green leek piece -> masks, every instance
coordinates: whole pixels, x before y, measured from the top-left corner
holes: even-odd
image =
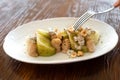
[[[50,38],[49,32],[41,29],[39,29],[37,30],[38,34],[39,34],[43,35],[45,37]]]
[[[45,36],[47,35],[42,35],[42,32],[38,31],[36,34],[37,38],[36,36],[37,40],[36,38],[37,44],[37,50],[39,55],[42,56],[51,56],[55,54],[56,53],[55,48],[54,49],[51,45],[50,39]]]
[[[66,31],[68,35],[70,41],[71,47],[71,49],[76,50],[77,50],[75,46],[78,45],[76,41],[75,43],[74,37],[76,34],[75,33],[71,33],[68,31]]]

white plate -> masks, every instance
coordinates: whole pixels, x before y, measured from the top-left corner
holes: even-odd
[[[66,54],[62,53],[58,53],[50,57],[41,57],[41,56],[36,58],[32,57],[25,53],[25,48],[24,44],[26,36],[31,35],[33,35],[37,29],[42,28],[40,29],[48,30],[48,28],[53,27],[51,28],[56,28],[56,26],[59,30],[63,30],[64,27],[67,27],[73,24],[76,20],[76,18],[52,18],[54,19],[49,19],[37,21],[34,21],[20,26],[8,33],[8,34],[5,39],[3,46],[4,50],[5,50],[6,54],[15,59],[24,62],[38,64],[56,64],[65,63],[76,62],[90,59],[98,57],[105,54],[111,50],[115,47],[118,41],[118,36],[114,28],[107,24],[98,20],[92,19],[89,20],[82,26],[90,28],[94,30],[98,31],[101,36],[100,40],[97,46],[96,47],[96,51],[93,53],[86,53],[84,56],[75,58],[69,58]]]

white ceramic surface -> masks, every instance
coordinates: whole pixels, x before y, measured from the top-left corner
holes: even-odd
[[[37,21],[30,22],[26,24],[24,24],[9,32],[7,36],[6,35],[5,40],[3,46],[3,47],[7,55],[8,55],[14,59],[18,60],[19,61],[30,63],[37,64],[55,64],[68,63],[82,61],[87,60],[98,57],[107,53],[115,47],[118,41],[118,36],[116,32],[113,27],[105,23],[98,20],[92,19],[88,20],[83,26],[83,27],[87,27],[92,29],[98,31],[101,36],[100,40],[97,46],[96,47],[96,51],[93,53],[86,53],[84,56],[75,58],[69,58],[66,54],[62,53],[58,53],[52,56],[48,57],[31,57],[27,54],[25,52],[25,45],[24,47],[25,40],[28,35],[33,36],[36,30],[40,28],[41,29],[48,30],[48,28],[58,28],[59,30],[63,30],[63,28],[71,26],[76,20],[78,18],[69,18],[66,17],[62,18],[54,18],[48,19]]]

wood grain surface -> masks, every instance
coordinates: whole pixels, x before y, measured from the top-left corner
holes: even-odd
[[[120,80],[120,39],[116,47],[111,51],[105,55],[91,60],[81,62],[65,64],[50,65],[46,65],[30,64],[17,61],[9,57],[4,51],[2,46],[3,46],[4,39],[7,34],[18,26],[28,22],[36,20],[40,20],[48,18],[61,17],[78,17],[82,15],[85,11],[89,9],[97,11],[106,9],[110,7],[116,1],[114,0],[0,0],[0,80]],[[103,14],[94,16],[94,18],[98,19],[107,23],[114,27],[117,32],[120,38],[120,9],[118,8],[117,8],[112,11],[108,13]]]

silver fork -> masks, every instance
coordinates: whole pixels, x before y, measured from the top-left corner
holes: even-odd
[[[76,30],[85,23],[88,19],[97,14],[105,13],[110,11],[114,9],[116,7],[112,7],[106,10],[101,12],[89,11],[85,12],[73,25],[73,28]]]

